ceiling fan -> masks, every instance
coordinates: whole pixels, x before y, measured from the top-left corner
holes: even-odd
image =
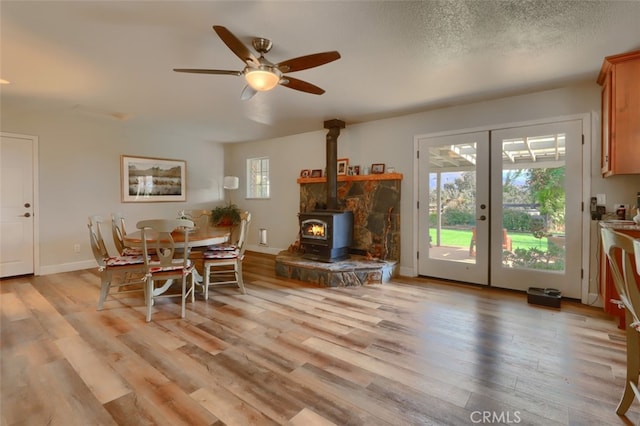
[[[283,73],[294,72],[319,66],[336,60],[341,57],[338,51],[331,51],[302,56],[274,64],[263,56],[270,51],[272,44],[270,40],[263,38],[254,38],[251,44],[260,55],[257,59],[244,44],[224,26],[213,26],[214,30],[231,51],[245,63],[243,71],[202,69],[191,69],[175,68],[175,72],[244,76],[247,84],[241,95],[241,100],[247,100],[251,98],[259,91],[268,91],[280,85],[296,90],[313,94],[320,95],[326,92],[319,87],[305,81],[294,78]]]

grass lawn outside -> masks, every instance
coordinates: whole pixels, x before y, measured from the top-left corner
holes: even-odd
[[[470,245],[472,234],[472,230],[456,229],[443,229],[441,231],[441,240],[440,244],[443,246],[456,247],[464,247],[468,248]],[[509,232],[508,234],[512,240],[512,249],[515,250],[517,248],[528,249],[534,247],[544,251],[547,251],[547,239],[543,238],[539,239],[534,237],[531,233],[523,233]],[[435,228],[430,228],[430,235],[434,246],[436,245],[437,241]]]

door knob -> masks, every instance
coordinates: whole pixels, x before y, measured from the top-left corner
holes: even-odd
[[[481,215],[478,220],[484,221],[486,220],[486,216],[485,215]]]
[[[27,218],[31,216],[32,215],[28,212],[24,214],[24,217],[28,217]]]
[[[25,209],[26,208],[29,208],[31,206],[30,203],[29,204],[28,202],[24,204]]]

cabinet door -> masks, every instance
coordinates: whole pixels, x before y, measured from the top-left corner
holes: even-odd
[[[613,68],[611,78],[612,97],[610,123],[612,130],[609,135],[610,141],[610,170],[615,174],[640,174],[640,154],[638,148],[640,140],[640,55],[638,57],[618,63]]]

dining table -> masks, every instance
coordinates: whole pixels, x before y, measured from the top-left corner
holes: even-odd
[[[192,230],[185,231],[183,230],[174,230],[171,235],[176,244],[183,244],[185,241],[185,235],[188,231],[188,242],[187,246],[190,248],[204,247],[224,243],[228,241],[230,236],[230,231],[228,227],[223,228],[219,227],[197,227]],[[142,239],[141,230],[125,234],[123,237],[123,242],[125,246],[132,248],[142,248]],[[147,232],[147,243],[155,241],[153,232]]]
[[[207,226],[205,227],[196,227],[190,230],[175,230],[170,234],[177,245],[185,243],[185,236],[188,232],[188,241],[187,246],[189,249],[198,248],[205,248],[209,246],[224,243],[228,241],[230,237],[230,228],[224,227]],[[123,236],[123,242],[126,247],[133,248],[143,248],[142,231],[138,230],[127,234]],[[154,295],[158,295],[164,293],[172,284],[174,280],[169,280],[162,286],[154,290]],[[195,267],[193,271],[195,281],[200,285],[204,279]],[[158,235],[150,231],[146,234],[147,243],[153,243]],[[152,249],[153,244],[149,245]]]

